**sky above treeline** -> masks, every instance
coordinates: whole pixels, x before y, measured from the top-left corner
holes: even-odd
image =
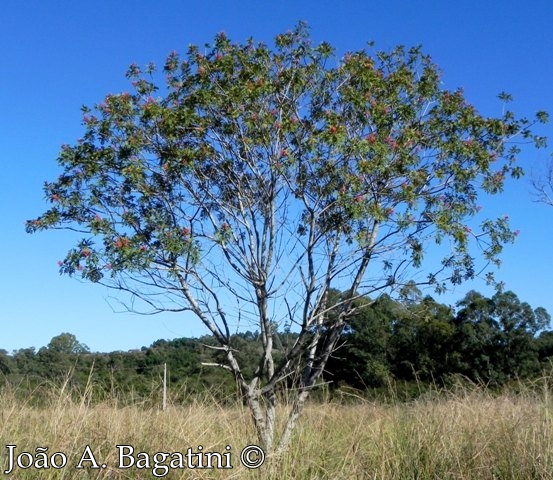
[[[143,66],[151,61],[161,65],[170,51],[186,52],[189,45],[209,43],[217,32],[224,31],[234,41],[244,41],[250,37],[271,44],[274,37],[294,27],[300,20],[308,22],[314,42],[327,41],[336,47],[338,56],[349,50],[363,49],[369,41],[375,41],[377,49],[389,50],[398,45],[421,45],[442,71],[444,89],[463,88],[467,98],[482,114],[500,116],[503,106],[496,95],[505,90],[515,97],[511,107],[517,115],[532,117],[538,109],[553,112],[553,28],[553,3],[546,1],[411,1],[286,1],[272,2],[246,1],[132,1],[3,0],[0,18],[0,74],[2,171],[0,178],[1,266],[0,289],[3,325],[0,347],[10,352],[18,348],[41,347],[63,331],[73,333],[93,351],[126,350],[150,345],[155,339],[197,336],[206,333],[200,322],[188,314],[149,316],[130,314],[106,288],[59,276],[57,263],[72,246],[73,236],[58,230],[29,235],[24,232],[24,221],[39,216],[47,207],[42,190],[43,181],[56,179],[60,172],[56,162],[61,144],[73,144],[83,134],[81,106],[99,104],[105,95],[131,89],[124,73],[132,62]],[[553,235],[553,208],[532,201],[531,174],[539,175],[551,155],[551,148],[523,153],[520,163],[528,173],[524,180],[508,182],[504,194],[483,200],[484,214],[510,216],[512,226],[522,232],[515,244],[506,248],[498,277],[525,302],[553,311],[550,276],[553,252],[549,242]],[[483,282],[475,281],[461,286],[436,300],[452,305],[472,289],[492,295]],[[542,133],[551,136],[551,126],[545,126]]]

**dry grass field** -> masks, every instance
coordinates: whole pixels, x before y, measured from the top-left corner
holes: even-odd
[[[247,408],[222,406],[210,401],[195,402],[182,406],[172,405],[166,411],[141,405],[121,406],[114,400],[89,405],[87,393],[76,399],[62,387],[51,390],[45,407],[35,407],[16,399],[16,392],[5,388],[0,399],[0,477],[10,468],[8,445],[12,445],[16,455],[25,451],[33,453],[33,461],[40,465],[40,455],[35,456],[37,447],[48,447],[47,455],[62,451],[67,461],[65,468],[22,468],[15,465],[9,477],[15,479],[145,479],[164,475],[163,465],[179,460],[177,455],[164,461],[155,471],[153,455],[157,452],[180,452],[185,456],[188,448],[195,454],[201,444],[204,452],[219,452],[221,457],[211,456],[212,462],[234,467],[225,469],[173,469],[163,478],[182,479],[224,478],[249,479],[377,479],[381,480],[424,479],[487,479],[516,480],[553,478],[553,402],[545,380],[541,387],[516,393],[491,394],[481,388],[465,387],[431,395],[410,403],[377,404],[359,399],[348,404],[331,402],[309,405],[298,428],[290,450],[279,458],[269,458],[257,469],[249,470],[241,464],[240,455],[243,448],[256,442]],[[119,450],[116,445],[134,446],[135,464],[129,468],[119,468]],[[149,452],[150,468],[137,468],[139,452]],[[84,455],[93,455],[100,468],[91,469],[92,461],[82,461],[83,470],[75,468]],[[19,462],[26,467],[32,456],[23,454]],[[63,457],[55,454],[51,460],[59,466]],[[140,466],[147,466],[143,454]],[[199,458],[192,456],[192,464]]]

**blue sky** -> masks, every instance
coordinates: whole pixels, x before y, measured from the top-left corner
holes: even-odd
[[[305,0],[301,2],[148,0],[134,1],[3,0],[0,15],[0,139],[2,171],[0,178],[0,264],[3,270],[0,279],[2,332],[0,347],[9,351],[32,346],[39,348],[60,332],[70,332],[94,351],[125,350],[149,345],[157,339],[199,335],[206,332],[196,319],[185,314],[144,317],[125,313],[105,288],[58,276],[57,262],[72,245],[72,235],[58,231],[29,235],[24,232],[24,220],[38,216],[47,206],[43,198],[42,183],[56,178],[59,171],[55,160],[61,144],[74,142],[82,133],[80,106],[98,104],[106,94],[129,89],[124,75],[130,63],[146,64],[151,60],[161,65],[170,50],[185,51],[190,43],[201,44],[211,41],[216,33],[224,30],[232,39],[241,41],[251,36],[269,43],[275,35],[293,27],[300,19],[308,22],[315,41],[329,41],[341,52],[363,48],[368,40],[374,40],[380,49],[421,44],[443,71],[444,88],[463,87],[467,98],[485,115],[500,115],[502,106],[495,96],[504,89],[514,96],[513,110],[519,115],[531,116],[540,108],[553,113],[553,3],[547,0],[522,2],[514,1],[341,1]],[[513,226],[522,232],[516,244],[506,249],[498,276],[520,299],[553,312],[550,271],[553,261],[553,208],[532,202],[529,175],[521,181],[508,183],[504,195],[483,201],[484,213],[491,215],[509,214]],[[551,148],[522,155],[521,164],[526,170],[539,172],[549,157]],[[483,283],[474,281],[437,300],[452,304],[473,288],[489,294]],[[550,125],[542,132],[553,137]]]

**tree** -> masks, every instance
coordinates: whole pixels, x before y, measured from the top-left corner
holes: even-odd
[[[546,170],[542,176],[536,176],[532,179],[532,183],[534,190],[536,201],[543,203],[550,206],[553,206],[553,162],[549,162],[547,165]]]
[[[399,311],[393,326],[393,331],[389,346],[392,371],[397,378],[404,380],[421,380],[425,382],[443,381],[450,372],[450,355],[453,353],[451,343],[454,328],[452,320],[453,315],[451,310],[448,306],[437,303],[432,297],[426,296],[417,303],[406,305]]]
[[[344,383],[359,389],[378,387],[385,385],[391,376],[388,354],[390,339],[394,323],[397,318],[400,308],[399,304],[385,294],[372,301],[367,298],[360,298],[355,301],[356,312],[348,317],[343,331],[341,340],[334,354],[330,357],[326,367],[325,379],[333,383],[335,387]],[[364,302],[368,306],[362,306]]]
[[[54,337],[53,337],[47,346],[47,350],[54,353],[67,354],[76,354],[89,353],[89,348],[83,344],[78,341],[75,335],[68,333],[63,333]]]
[[[471,291],[457,304],[460,308],[455,318],[456,330],[451,348],[460,355],[457,370],[472,379],[501,384],[513,378],[526,377],[539,372],[538,343],[534,337],[550,323],[550,316],[541,306],[533,310],[528,303],[520,301],[514,292],[498,292],[491,298],[487,298],[477,292]]]
[[[484,118],[465,100],[462,91],[441,91],[439,71],[419,48],[398,48],[389,53],[350,52],[337,60],[329,43],[312,44],[306,25],[300,24],[293,31],[277,36],[273,48],[250,39],[245,43],[233,43],[222,33],[202,49],[192,45],[184,57],[172,52],[164,63],[165,87],[157,87],[155,66],[129,68],[134,91],[109,96],[93,109],[83,107],[84,136],[73,145],[63,145],[58,161],[63,170],[58,180],[45,185],[46,198],[53,204],[43,215],[26,223],[28,232],[63,227],[86,235],[60,262],[60,273],[90,280],[130,294],[152,312],[192,312],[213,333],[225,358],[220,365],[232,372],[250,408],[261,444],[269,451],[274,448],[278,384],[294,381],[293,404],[277,447],[285,449],[311,390],[316,386],[359,296],[389,291],[407,282],[407,275],[422,270],[426,247],[435,242],[444,256],[441,263],[428,262],[428,276],[414,275],[417,283],[431,284],[438,290],[474,277],[479,271],[475,250],[484,262],[498,263],[503,244],[515,239],[506,218],[484,219],[476,232],[467,223],[477,215],[479,194],[501,192],[506,176],[519,177],[522,173],[515,163],[519,147],[509,142],[516,136],[533,142],[532,122],[508,112],[501,118]],[[231,335],[241,327],[258,330],[262,352],[252,375],[246,375],[237,359]],[[330,289],[346,292],[337,315],[331,315]],[[299,333],[291,345],[279,344],[279,327]]]
[[[78,341],[75,335],[68,333],[63,333],[52,338],[48,345],[39,349],[36,358],[43,374],[47,378],[58,378],[67,376],[74,368],[78,373],[83,373],[87,376],[90,372],[90,368],[85,372],[79,372],[78,363],[79,358],[82,354],[89,353],[88,347]],[[81,356],[81,364],[83,359]]]
[[[12,360],[8,354],[8,353],[5,349],[0,349],[0,374],[5,375],[9,374],[12,370]]]

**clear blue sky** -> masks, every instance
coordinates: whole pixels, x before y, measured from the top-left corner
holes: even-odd
[[[109,292],[103,288],[58,275],[57,262],[72,245],[72,236],[61,230],[30,235],[24,232],[24,220],[38,216],[46,207],[42,191],[43,181],[55,179],[59,172],[55,160],[62,143],[72,143],[82,134],[80,105],[99,103],[106,94],[129,89],[124,75],[130,63],[162,62],[171,50],[184,52],[190,43],[204,44],[222,29],[233,39],[242,41],[251,36],[269,43],[275,35],[293,27],[299,19],[308,21],[316,41],[328,40],[340,51],[362,49],[368,40],[374,40],[381,49],[389,49],[398,44],[421,44],[443,71],[444,88],[463,87],[470,102],[486,115],[500,115],[502,107],[495,96],[504,89],[516,98],[512,108],[520,115],[531,115],[541,108],[553,114],[553,3],[549,1],[445,1],[441,0],[335,1],[314,0],[266,2],[262,1],[108,0],[3,0],[0,15],[0,139],[2,170],[0,176],[1,267],[0,288],[2,331],[0,347],[9,350],[33,346],[39,348],[60,332],[70,332],[94,351],[125,350],[149,345],[157,339],[199,335],[205,333],[197,320],[185,314],[143,317],[116,311],[121,309],[116,302],[108,303]],[[520,299],[553,312],[553,296],[550,270],[553,265],[553,208],[531,202],[529,178],[508,185],[504,195],[483,202],[487,214],[508,214],[521,234],[516,244],[507,248],[499,276]],[[521,163],[528,171],[540,169],[549,157],[550,149],[521,157]],[[478,282],[461,286],[439,301],[452,304],[472,288],[488,293],[483,284]],[[553,137],[550,126],[543,131]]]

